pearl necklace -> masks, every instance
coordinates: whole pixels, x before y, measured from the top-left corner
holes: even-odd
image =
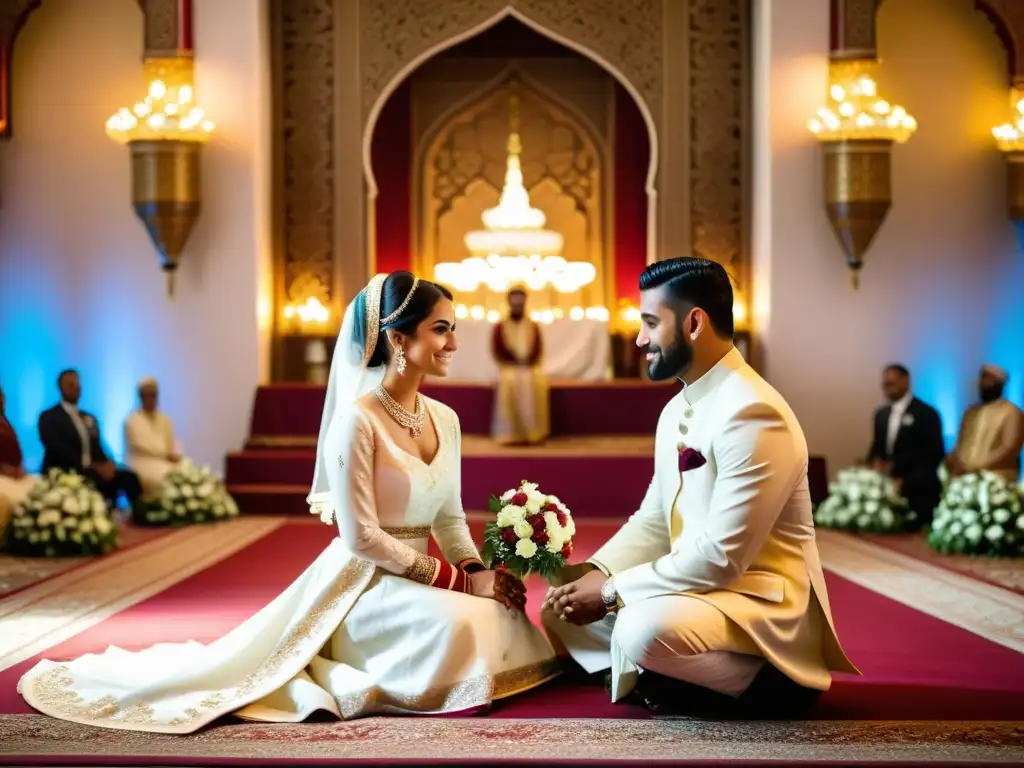
[[[416,412],[412,413],[401,405],[391,397],[381,383],[375,390],[375,394],[390,417],[404,428],[408,429],[413,437],[421,436],[425,423],[426,415],[421,395],[417,392],[416,399]]]

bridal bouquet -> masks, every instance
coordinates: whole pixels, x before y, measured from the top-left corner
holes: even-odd
[[[572,550],[572,538],[575,532],[575,526],[568,508],[556,497],[541,493],[536,484],[524,480],[519,487],[505,492],[500,498],[491,496],[490,507],[497,520],[487,523],[484,536],[483,558],[488,568],[502,564],[521,578],[533,573],[548,578],[563,567]]]
[[[936,509],[928,538],[929,544],[940,553],[998,556],[1024,556],[1024,493],[1021,488],[989,472],[968,473],[951,480],[946,487],[939,505]]]
[[[198,467],[186,458],[165,476],[159,498],[142,503],[136,515],[136,521],[141,524],[178,526],[224,520],[238,516],[238,507],[217,476],[207,467]]]
[[[892,479],[869,468],[859,467],[840,470],[835,481],[829,485],[829,495],[814,512],[814,523],[823,527],[867,533],[888,533],[906,530],[915,519],[915,515],[904,498],[897,492]]]
[[[24,502],[15,509],[8,530],[7,548],[13,554],[23,556],[81,556],[100,555],[116,548],[117,532],[112,516],[102,495],[79,474],[53,469],[43,476],[29,492]]]

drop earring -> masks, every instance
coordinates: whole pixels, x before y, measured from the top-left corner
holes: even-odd
[[[399,346],[395,351],[396,368],[399,375],[404,374],[406,367],[406,360],[403,348]]]

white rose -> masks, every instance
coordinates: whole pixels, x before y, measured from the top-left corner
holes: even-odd
[[[998,525],[992,525],[985,530],[984,533],[985,538],[993,542],[998,541],[1003,538],[1004,534],[1003,528]]]
[[[1000,524],[1006,523],[1010,519],[1011,515],[1007,509],[999,509],[994,512],[993,516],[996,522]]]
[[[94,516],[101,515],[106,513],[106,505],[103,499],[97,496],[93,501],[92,510]]]
[[[66,530],[62,527],[58,527],[55,532],[55,537],[57,540],[62,542],[66,540],[67,536]]]
[[[869,515],[862,514],[857,517],[857,523],[859,527],[863,528],[867,528],[871,523],[871,519]]]
[[[961,521],[963,525],[968,526],[973,524],[977,521],[978,515],[975,510],[966,510],[961,516]]]
[[[880,513],[879,517],[883,525],[887,527],[892,526],[895,522],[895,516],[889,508],[883,508]]]
[[[527,501],[526,508],[530,514],[537,514],[544,505],[547,499],[544,495],[536,491],[527,492]]]
[[[500,496],[500,500],[507,503],[518,493],[518,489],[510,489]]]
[[[977,542],[981,539],[982,533],[982,526],[974,524],[966,528],[965,533],[966,538],[972,542]]]
[[[177,488],[173,484],[169,484],[165,487],[164,494],[168,499],[174,500],[179,496],[179,492]]]
[[[93,532],[94,527],[93,523],[91,519],[85,519],[79,525],[78,529],[81,533],[86,534]]]
[[[187,485],[181,487],[181,495],[185,498],[191,498],[195,495],[192,486]]]
[[[513,529],[516,535],[521,539],[529,539],[533,534],[533,529],[532,525],[524,520],[523,520],[514,524]]]
[[[63,519],[61,523],[63,527],[68,529],[72,529],[76,528],[78,524],[75,518],[68,517]]]
[[[214,488],[210,483],[207,482],[200,485],[197,490],[197,494],[200,498],[204,499],[210,496],[213,492]]]
[[[531,492],[536,492],[538,488],[537,484],[529,482],[524,482],[521,487],[521,491],[528,494]]]
[[[62,516],[60,512],[55,510],[49,510],[39,515],[37,522],[39,527],[54,526],[59,524],[62,520]]]
[[[38,543],[40,540],[40,534],[34,531],[29,533],[28,537],[29,543]]]
[[[873,499],[870,499],[864,502],[864,509],[866,513],[874,514],[878,512],[880,508],[880,505],[878,501]]]
[[[514,505],[508,505],[499,512],[497,519],[499,527],[512,527],[525,520],[526,516],[526,510],[522,507]],[[503,520],[508,522],[502,522]]]
[[[195,499],[190,499],[186,502],[186,506],[189,511],[195,511],[199,509],[201,505],[199,501]]]
[[[224,516],[225,512],[225,507],[221,505],[217,504],[212,507],[212,513],[215,517],[219,517]]]
[[[1024,515],[1022,515],[1017,519],[1016,524],[1017,528],[1024,530]]]
[[[516,554],[521,557],[529,559],[535,555],[537,551],[537,546],[530,538],[521,538],[516,545]]]
[[[108,533],[113,529],[113,525],[110,520],[105,517],[96,517],[94,520],[94,524],[96,529],[99,533],[104,535]]]
[[[69,496],[63,500],[61,507],[63,511],[69,514],[78,514],[80,507],[77,499]]]

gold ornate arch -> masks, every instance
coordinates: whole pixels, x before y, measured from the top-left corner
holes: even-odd
[[[564,255],[568,260],[593,263],[598,277],[577,295],[549,296],[550,306],[609,305],[610,271],[605,179],[609,161],[606,143],[595,138],[587,127],[567,108],[552,97],[514,77],[475,94],[431,129],[421,146],[415,160],[414,271],[429,276],[439,261],[457,261],[467,256],[463,240],[467,232],[480,228],[482,211],[497,204],[504,181],[508,127],[508,103],[513,91],[519,95],[524,181],[534,206],[545,212],[549,226],[565,237]],[[485,290],[457,297],[465,303],[497,309],[503,309],[504,299]]]
[[[415,0],[270,0],[273,88],[275,320],[285,304],[315,290],[325,297],[335,319],[341,317],[345,304],[366,281],[374,267],[372,255],[374,182],[368,160],[375,118],[391,92],[423,61],[511,16],[544,35],[596,61],[622,84],[638,105],[652,139],[652,161],[648,171],[648,259],[693,254],[719,260],[729,268],[742,292],[749,296],[749,186],[750,0],[463,0],[430,4]],[[276,343],[274,369],[276,378],[287,378],[281,344]]]

